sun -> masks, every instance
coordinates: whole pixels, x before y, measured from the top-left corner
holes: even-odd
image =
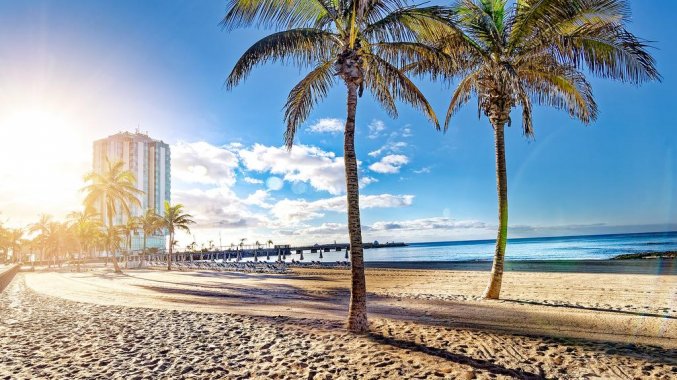
[[[0,131],[2,131],[3,142],[2,143],[4,149],[8,149],[14,153],[22,154],[30,146],[33,154],[37,151],[47,153],[55,153],[60,150],[57,148],[63,144],[68,144],[69,137],[73,137],[73,129],[59,113],[45,109],[37,108],[29,108],[15,111],[10,113],[4,117],[0,118]],[[63,154],[67,152],[59,152]]]
[[[74,206],[74,200],[78,199],[78,190],[82,185],[82,177],[91,159],[91,141],[85,141],[80,123],[56,109],[32,106],[5,111],[0,116],[0,177],[3,183],[0,192],[0,211],[5,211],[22,206],[27,207],[30,213],[48,213],[61,214],[65,206]]]

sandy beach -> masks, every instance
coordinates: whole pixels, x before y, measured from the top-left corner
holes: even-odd
[[[0,373],[7,378],[192,378],[342,378],[391,379],[414,378],[482,379],[495,378],[612,379],[673,378],[677,375],[677,275],[528,272],[506,272],[502,301],[484,301],[478,297],[486,282],[486,271],[367,269],[371,335],[353,336],[342,329],[348,300],[349,271],[343,270],[295,269],[293,273],[282,275],[200,271],[170,272],[155,270],[130,270],[119,276],[100,266],[81,273],[45,271],[20,273],[0,297]]]

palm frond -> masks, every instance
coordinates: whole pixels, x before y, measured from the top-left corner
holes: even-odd
[[[260,40],[249,48],[240,58],[228,77],[225,84],[227,89],[230,90],[246,77],[256,65],[279,61],[286,62],[290,60],[295,64],[301,67],[307,67],[317,62],[327,60],[335,49],[335,45],[339,42],[334,34],[318,29],[303,28],[305,29],[295,29],[274,33]]]
[[[499,47],[504,43],[504,37],[496,24],[492,14],[488,13],[486,8],[479,5],[472,0],[459,0],[455,6],[453,7],[456,21],[463,26],[465,33],[471,36],[475,43],[483,47],[483,50],[490,50],[495,53],[498,52]]]
[[[437,130],[441,129],[438,119],[433,109],[425,97],[413,82],[407,77],[405,73],[382,58],[376,55],[371,54],[367,56],[369,63],[375,70],[379,70],[384,80],[385,85],[389,88],[392,98],[402,101],[423,112],[434,125]]]
[[[662,79],[657,69],[655,60],[648,52],[648,42],[639,39],[620,26],[609,26],[600,28],[584,26],[569,34],[563,36],[559,39],[554,41],[554,47],[560,56],[579,68],[585,67],[596,76],[637,84],[648,81]]]
[[[227,3],[226,9],[226,13],[220,24],[225,29],[230,30],[241,27],[254,26],[258,27],[282,29],[311,27],[319,20],[330,13],[329,5],[329,1],[313,0],[232,0]]]
[[[560,110],[564,110],[572,116],[588,124],[596,119],[598,112],[590,83],[586,80],[584,75],[573,67],[560,66],[552,67],[542,67],[526,68],[520,69],[520,76],[525,84],[526,89],[537,104],[546,105]]]
[[[479,70],[465,76],[460,82],[454,91],[449,105],[445,119],[445,130],[449,128],[449,123],[452,117],[463,105],[469,101],[473,94],[477,94],[477,88],[478,86],[477,81],[480,74]]]
[[[522,108],[522,126],[523,134],[528,138],[533,138],[534,134],[533,122],[532,115],[532,103],[528,93],[520,86],[519,90],[517,92],[517,99]]]
[[[399,117],[396,104],[385,79],[381,73],[376,68],[371,68],[365,72],[365,82],[367,87],[374,98],[385,110],[388,115],[393,118]]]
[[[286,130],[284,136],[286,146],[291,149],[298,126],[304,122],[307,118],[315,104],[326,97],[334,81],[333,72],[333,61],[327,61],[320,64],[302,79],[290,92],[284,107],[285,113]]]
[[[414,41],[418,39],[432,39],[443,34],[447,34],[454,29],[454,24],[449,22],[451,15],[451,10],[446,7],[438,6],[420,7],[410,6],[408,7],[402,7],[385,15],[380,20],[375,20],[366,27],[363,32],[366,37],[374,41],[388,41],[392,42],[403,41]]]
[[[511,49],[522,44],[527,39],[537,37],[541,33],[551,30],[564,30],[586,24],[599,25],[619,24],[627,21],[630,14],[629,8],[625,0],[532,0],[532,1],[519,1],[512,31],[509,38],[509,45]]]

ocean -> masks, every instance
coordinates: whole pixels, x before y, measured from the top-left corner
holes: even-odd
[[[672,232],[620,234],[556,237],[526,238],[509,239],[506,251],[506,260],[594,260],[604,260],[622,254],[648,252],[677,251],[677,231]],[[365,250],[365,262],[437,262],[470,261],[489,261],[493,259],[495,240],[478,240],[476,241],[428,242],[420,243],[409,243],[404,247],[369,249]],[[326,252],[321,261],[332,262],[344,259],[345,252]],[[319,253],[305,253],[304,261],[319,261]],[[297,260],[297,255],[291,255]]]

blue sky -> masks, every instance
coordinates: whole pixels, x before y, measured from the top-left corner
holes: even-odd
[[[342,133],[312,133],[313,126],[333,129],[345,115],[345,91],[340,83],[316,109],[300,132],[291,157],[282,150],[283,106],[288,92],[304,73],[278,64],[260,67],[242,85],[227,93],[222,84],[240,54],[267,31],[253,30],[222,31],[217,25],[225,7],[225,1],[0,1],[0,112],[9,112],[18,107],[47,108],[63,116],[64,122],[53,127],[80,144],[69,149],[80,154],[61,166],[50,157],[51,173],[63,173],[63,194],[77,193],[78,179],[90,166],[91,140],[123,130],[141,129],[173,145],[174,199],[186,203],[202,223],[196,230],[198,240],[214,239],[220,231],[225,240],[274,238],[283,241],[345,240],[345,215],[341,209]],[[537,139],[527,142],[517,125],[507,131],[507,150],[512,236],[533,236],[677,229],[677,130],[670,112],[675,104],[677,44],[672,37],[677,28],[669,17],[677,12],[675,1],[632,1],[632,32],[652,42],[663,81],[639,87],[592,79],[601,115],[593,125],[586,126],[553,109],[536,108],[534,118]],[[446,134],[436,132],[421,115],[406,106],[400,106],[400,117],[393,121],[365,94],[358,106],[357,148],[362,178],[366,178],[363,217],[366,239],[419,241],[489,238],[495,235],[496,203],[493,137],[486,118],[478,119],[472,101],[461,111]],[[0,211],[4,220],[26,222],[45,210],[58,216],[77,206],[77,195],[54,201],[52,194],[45,202],[20,202],[18,192],[40,192],[26,183],[25,189],[0,193]],[[445,114],[450,90],[437,83],[419,82],[438,114]],[[6,161],[0,164],[0,175],[20,181],[28,170]],[[28,147],[45,136],[27,133],[16,145]],[[6,133],[18,129],[8,122],[0,125]]]

